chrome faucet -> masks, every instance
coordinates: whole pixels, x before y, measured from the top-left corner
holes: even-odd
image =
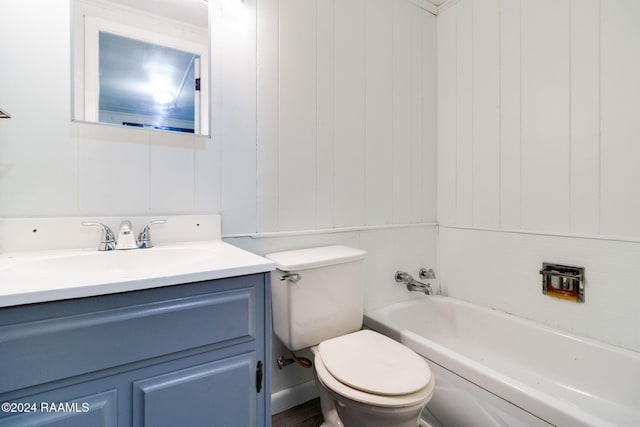
[[[141,230],[137,239],[134,236],[131,221],[127,220],[121,222],[117,241],[111,229],[105,224],[98,222],[89,221],[81,222],[82,226],[96,226],[101,227],[102,231],[101,241],[98,248],[99,251],[121,250],[141,248],[141,249],[153,247],[150,234],[150,227],[154,224],[164,224],[167,220],[157,220],[147,223]]]
[[[395,274],[395,281],[399,283],[405,284],[408,290],[411,291],[423,292],[427,295],[432,295],[433,293],[431,286],[427,283],[423,283],[415,280],[411,275],[405,272],[401,271],[397,271]]]
[[[123,220],[120,225],[118,237],[116,243],[116,250],[133,249],[139,248],[133,234],[131,221],[127,220]]]

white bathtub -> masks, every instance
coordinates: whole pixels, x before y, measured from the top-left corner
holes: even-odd
[[[507,314],[446,297],[428,296],[416,300],[394,304],[365,314],[365,325],[401,342],[426,358],[435,374],[438,387],[425,413],[431,423],[445,427],[514,426],[553,425],[557,426],[630,427],[640,426],[640,354],[567,333]]]

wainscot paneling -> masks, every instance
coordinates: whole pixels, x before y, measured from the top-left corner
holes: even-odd
[[[221,149],[221,207],[223,215],[223,231],[228,232],[237,232],[256,228],[257,192],[256,180],[257,162],[255,139],[257,132],[257,83],[256,74],[257,64],[256,41],[257,0],[247,0],[243,2],[213,2],[220,10],[219,18],[212,25],[221,41],[220,58],[220,100],[221,106],[220,115],[215,122],[219,126]]]
[[[569,0],[542,0],[534,2],[521,2],[521,47],[521,91],[522,101],[521,122],[522,224],[523,228],[561,231],[569,229],[570,211],[570,143],[570,44],[569,31],[570,13]]]
[[[442,291],[453,297],[494,308],[557,328],[640,352],[640,334],[637,327],[640,321],[637,305],[640,292],[635,279],[640,272],[640,244],[633,242],[578,238],[562,236],[452,228],[441,226],[439,230],[439,252]],[[539,271],[544,261],[584,266],[586,279],[585,304],[544,296]]]
[[[317,99],[316,28],[317,20],[315,0],[279,0],[279,75],[278,84],[279,92],[278,153],[279,223],[285,229],[307,229],[315,227],[317,222],[316,209],[317,199],[316,192],[307,191],[308,188],[317,188],[316,133]],[[300,215],[300,206],[304,209],[304,215]]]
[[[640,27],[640,2],[632,0],[602,0],[600,4],[600,50],[600,94],[601,98],[600,109],[601,138],[600,153],[600,192],[601,232],[604,234],[640,236],[640,175],[638,160],[640,156],[640,145],[637,138],[640,133],[640,121],[637,116],[640,109]]]
[[[640,56],[633,53],[640,49],[640,4],[632,0],[541,0],[537,1],[503,0],[498,1],[460,0],[447,5],[438,16],[438,67],[439,71],[438,156],[438,221],[443,224],[502,229],[517,229],[630,238],[640,238],[640,187],[630,184],[640,181],[640,171],[635,164],[640,150],[635,142],[640,126],[634,115],[640,108]]]
[[[473,148],[472,152],[473,164],[473,222],[479,226],[494,227],[499,226],[500,210],[500,80],[500,45],[499,0],[485,0],[480,7],[473,7],[473,44],[472,49],[473,81],[472,104]]]
[[[465,223],[473,223],[473,217],[473,117],[473,10],[471,1],[464,1],[456,5],[456,68],[457,72],[456,91],[456,124],[457,128],[456,137],[457,144],[455,169],[456,171],[456,222]]]
[[[394,51],[393,20],[389,18],[393,15],[393,4],[385,0],[367,1],[366,40],[366,83],[367,105],[365,122],[366,136],[366,166],[365,221],[366,225],[390,223],[392,219],[394,203],[387,198],[393,193],[393,167],[390,167],[390,159],[394,158],[393,145],[393,121],[388,119],[393,116],[394,69],[392,57]]]
[[[570,201],[571,205],[571,231],[576,233],[595,234],[599,232],[600,174],[599,162],[600,146],[600,0],[571,0],[571,82],[571,112],[571,143],[570,147],[571,157],[570,169],[571,173]]]
[[[499,223],[501,227],[512,228],[518,228],[521,224],[521,164],[520,160],[521,150],[521,77],[520,73],[521,67],[521,32],[520,17],[521,11],[520,0],[501,0],[499,12],[500,17],[499,74],[499,115],[499,123],[500,197],[499,203],[500,209]]]
[[[244,195],[244,203],[227,203],[226,192],[241,188],[237,185],[223,183],[224,234],[332,229],[346,227],[429,223],[435,220],[436,146],[436,48],[435,16],[409,1],[260,0],[257,5],[257,112],[258,120],[256,140],[237,141],[248,149],[257,149],[256,206]],[[255,215],[255,222],[240,218]],[[230,163],[235,164],[241,160],[234,156]]]
[[[640,264],[640,191],[639,144],[640,122],[636,118],[640,105],[640,3],[633,0],[499,0],[459,0],[442,9],[438,19],[438,190],[439,255],[443,290],[450,295],[639,351],[640,345],[637,329],[638,313],[631,301],[636,301],[633,275]],[[584,305],[555,300],[541,294],[539,270],[543,261],[585,266],[587,277],[587,296]]]
[[[457,10],[453,9],[439,15],[437,21],[437,51],[438,55],[437,64],[438,75],[437,96],[438,119],[437,130],[438,137],[437,164],[437,218],[441,221],[456,222],[457,212],[457,136],[458,132],[457,123],[457,49],[453,47],[457,45]]]

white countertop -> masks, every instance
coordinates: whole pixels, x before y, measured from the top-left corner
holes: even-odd
[[[0,255],[0,307],[92,296],[153,288],[165,286],[267,272],[275,269],[275,264],[267,259],[218,240],[164,244],[147,249],[136,249],[101,252],[94,249],[70,249],[8,253]]]

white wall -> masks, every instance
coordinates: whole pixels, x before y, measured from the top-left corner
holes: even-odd
[[[15,118],[0,121],[0,217],[165,214],[222,212],[226,240],[260,253],[323,244],[344,243],[368,250],[366,303],[369,308],[410,297],[391,278],[396,268],[415,272],[418,267],[436,265],[435,195],[436,191],[434,17],[403,0],[255,0],[214,2],[213,70],[213,139],[70,123],[69,0],[4,1],[0,18],[0,102]],[[451,0],[438,19],[438,109],[437,192],[442,286],[449,294],[640,351],[637,308],[640,226],[640,179],[637,111],[640,103],[640,4],[633,0]],[[543,260],[585,265],[587,276],[587,303],[580,305],[541,296],[538,270]],[[290,369],[274,375],[275,392],[308,380],[311,375]],[[524,229],[545,234],[515,233]]]
[[[637,278],[640,273],[640,244],[633,242],[621,242],[602,239],[588,239],[543,235],[508,233],[492,231],[459,229],[442,227],[440,233],[441,282],[443,291],[454,297],[470,301],[480,305],[495,308],[558,328],[634,350],[640,351],[640,314],[637,303],[640,297]],[[584,304],[548,297],[541,293],[541,276],[537,273],[544,261],[586,266],[586,300]]]
[[[235,55],[244,56],[248,50],[246,69],[252,69],[249,57],[257,56],[257,112],[252,106],[237,116],[223,121],[223,126],[232,121],[235,128],[246,128],[246,138],[236,138],[231,146],[223,146],[225,178],[235,183],[234,193],[223,194],[223,208],[226,213],[225,230],[226,234],[323,229],[358,226],[425,223],[435,220],[435,56],[435,17],[407,1],[260,0],[257,6],[257,46],[243,44],[243,50]],[[255,97],[253,76],[249,72],[242,75],[248,97]],[[243,156],[227,156],[225,150],[244,151]],[[247,13],[255,20],[252,2],[247,2]],[[248,33],[246,40],[249,44],[256,35]],[[238,43],[231,43],[229,48],[237,51]],[[233,72],[241,71],[231,65]]]
[[[229,3],[222,2],[220,16],[222,30],[218,37],[223,47],[222,86],[237,96],[222,99],[222,195],[223,229],[227,240],[258,253],[346,241],[353,246],[366,246],[372,258],[366,302],[368,308],[408,297],[407,293],[387,285],[397,266],[417,271],[421,264],[435,265],[436,137],[436,57],[435,16],[407,1],[260,0],[257,4],[249,0],[235,13],[239,18],[235,21],[223,12]],[[378,277],[382,264],[386,269],[385,278]],[[231,102],[238,103],[238,108],[229,108]]]
[[[213,139],[185,135],[70,122],[70,0],[4,2],[0,25],[0,49],[4,64],[0,81],[0,102],[14,117],[0,122],[0,217],[165,214],[223,212],[223,233],[239,241],[288,233],[308,235],[349,231],[380,237],[380,252],[390,237],[433,232],[435,217],[436,136],[435,113],[435,17],[409,2],[390,0],[308,1],[248,0],[243,3],[227,0],[212,3]],[[371,295],[368,301],[377,306],[385,299]],[[302,236],[294,244],[306,245]]]
[[[3,58],[0,79],[0,103],[14,118],[0,121],[0,217],[79,216],[113,216],[221,213],[225,240],[260,254],[309,246],[341,243],[367,249],[365,306],[374,307],[413,297],[392,279],[397,268],[416,274],[420,267],[436,267],[436,70],[435,17],[406,0],[212,0],[212,139],[132,129],[70,123],[70,0],[4,0],[0,17],[0,52]],[[311,374],[292,367],[275,374],[273,385],[276,392],[311,379]],[[286,352],[276,341],[274,356]]]
[[[438,16],[438,130],[438,209],[442,286],[453,296],[487,305],[640,351],[637,310],[630,302],[637,298],[637,277],[640,267],[640,185],[640,170],[637,166],[640,148],[636,142],[640,124],[636,117],[640,101],[640,25],[640,4],[633,0],[462,0],[452,3]],[[542,261],[559,262],[585,266],[587,279],[586,303],[582,305],[542,296],[539,271]]]
[[[406,0],[262,0],[245,2],[245,18],[250,23],[221,41],[235,62],[222,63],[222,74],[243,76],[231,82],[246,88],[246,93],[233,100],[222,99],[223,115],[228,103],[247,99],[247,104],[222,120],[222,132],[233,132],[233,144],[222,144],[222,200],[223,226],[227,241],[259,254],[289,249],[341,243],[367,250],[365,305],[368,309],[413,297],[392,279],[397,268],[416,274],[421,266],[436,267],[436,79],[436,32],[435,17]],[[274,371],[272,392],[288,395],[274,401],[275,410],[303,401],[312,373],[296,366]],[[274,337],[274,358],[288,353]]]
[[[74,123],[70,121],[71,80],[70,55],[70,0],[35,0],[27,1],[12,0],[3,2],[0,17],[0,50],[2,57],[2,70],[0,78],[0,105],[11,113],[14,118],[0,122],[0,217],[118,215],[211,213],[220,211],[220,142],[200,137]]]

